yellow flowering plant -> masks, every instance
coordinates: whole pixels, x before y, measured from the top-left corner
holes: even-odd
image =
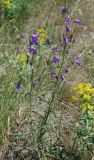
[[[25,63],[27,62],[27,55],[25,54],[20,54],[22,55],[18,55],[17,58],[18,58],[20,62]]]
[[[13,0],[4,0],[2,1],[5,8],[10,9],[11,5]]]
[[[75,96],[72,96],[72,98],[75,102],[75,100],[80,100],[81,102],[81,106],[80,104],[81,108],[85,108],[92,111],[94,110],[94,102],[93,104],[94,100],[94,89],[91,85],[90,83],[79,83],[73,90],[73,91],[75,94]]]
[[[73,146],[72,150],[76,145],[76,147],[78,146],[80,152],[83,148],[83,152],[88,152],[88,151],[92,153],[92,148],[94,145],[94,111],[93,113],[94,109],[94,89],[90,83],[80,83],[74,88],[73,89],[74,96],[73,94],[72,98],[72,102],[79,102],[80,104],[80,106],[83,110],[81,117],[77,123],[77,124],[75,132],[76,133],[75,136]]]
[[[38,28],[40,29],[37,29],[38,34],[39,32],[39,39],[40,43],[44,43],[47,38],[47,31],[43,28]]]

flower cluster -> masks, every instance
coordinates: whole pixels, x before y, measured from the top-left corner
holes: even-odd
[[[64,14],[64,18],[65,30],[62,36],[62,44],[63,48],[62,51],[65,52],[67,51],[67,46],[73,44],[74,44],[75,40],[73,33],[73,30],[71,24],[70,26],[71,19],[68,15],[68,8],[67,8],[63,6],[61,9],[61,12],[63,16]],[[60,50],[56,47],[54,47],[52,48],[53,56],[53,61],[55,64],[59,64],[57,63],[61,62],[61,60],[59,56],[58,57],[57,52]],[[76,56],[72,58],[75,60],[73,60],[73,64],[77,64],[79,67],[81,63],[81,58],[77,56]],[[52,70],[50,74],[51,76],[51,77],[55,79],[55,78],[58,79],[57,76],[56,72],[53,68],[53,72]],[[74,19],[73,23],[78,24],[76,25],[81,25],[81,21],[78,19]],[[65,73],[69,73],[70,71],[70,66],[69,68],[68,66],[64,68]],[[66,80],[66,78],[64,74],[62,75],[61,76],[61,81],[65,82]]]
[[[21,61],[22,65],[24,63],[28,63],[29,57],[30,57],[29,52],[31,55],[32,53],[32,55],[37,53],[39,44],[42,43],[44,43],[47,37],[47,32],[42,28],[38,29],[37,28],[37,33],[35,34],[31,34],[30,37],[29,41],[30,39],[29,48],[28,46],[29,53],[16,55],[18,56],[17,57],[20,63]],[[22,42],[26,43],[24,42],[26,42],[26,38],[25,35],[21,35]],[[21,88],[21,84],[20,86],[18,82],[16,85],[16,89],[20,89]],[[55,60],[57,64],[57,60],[55,56]]]
[[[81,103],[81,108],[85,108],[89,110],[94,110],[94,89],[91,85],[90,83],[81,83],[77,85],[73,90],[76,94],[76,95],[72,97],[75,99],[80,99]]]
[[[3,5],[4,3],[5,8],[10,9],[12,2],[12,0],[3,0]]]
[[[67,63],[65,67],[63,64],[64,64],[64,57],[67,52],[68,54],[68,45],[73,44],[75,42],[75,38],[74,38],[72,26],[70,25],[71,19],[68,15],[68,8],[64,7],[62,7],[61,11],[64,16],[65,31],[64,32],[62,36],[62,48],[63,58],[59,56],[58,57],[59,48],[56,47],[56,44],[55,46],[51,48],[52,53],[51,60],[49,60],[49,66],[51,61],[51,63],[53,68],[51,68],[50,73],[51,74],[49,74],[52,80],[60,81],[65,82],[67,81],[66,76],[67,78],[67,74],[72,70],[70,70],[71,66],[67,66]],[[42,45],[40,44],[44,44],[44,43],[48,37],[47,36],[47,31],[43,28],[38,28],[36,31],[36,33],[31,33],[29,37],[29,43],[28,50],[30,54],[29,55],[30,58],[37,53],[39,53],[40,50],[39,49]],[[28,57],[27,54],[23,54],[19,57],[19,61],[23,63],[28,61]],[[80,57],[76,56],[73,63],[79,65],[81,64],[81,60]],[[79,19],[75,19],[74,22],[79,25],[81,24]],[[27,41],[26,40],[24,35],[21,36],[23,42]],[[58,69],[56,68],[60,68],[60,71],[58,71]],[[48,62],[47,60],[47,64],[48,66]],[[63,69],[63,74],[62,72]],[[58,72],[57,74],[57,70]]]
[[[18,55],[18,58],[20,62],[25,63],[27,62],[27,55],[25,54],[21,54],[23,55]]]
[[[73,44],[75,42],[75,38],[73,36],[72,27],[70,25],[71,19],[68,15],[67,17],[69,11],[67,10],[69,9],[63,6],[61,9],[62,16],[63,14],[64,16],[64,21],[66,28],[66,32],[67,33],[63,34],[63,44],[68,44],[66,43],[71,42]],[[81,25],[81,23],[80,19],[74,19],[73,22],[74,23],[78,25]],[[70,34],[69,35],[69,33],[70,33]]]
[[[40,43],[44,43],[47,37],[47,32],[48,31],[44,30],[44,28],[39,28],[41,29],[37,29],[37,31],[39,34],[39,39]]]
[[[37,45],[41,44],[39,43],[44,43],[47,37],[47,32],[42,28],[38,29],[37,28],[37,33],[35,34],[31,34],[30,39],[30,44],[28,50],[29,48],[29,52],[34,54],[37,53]]]

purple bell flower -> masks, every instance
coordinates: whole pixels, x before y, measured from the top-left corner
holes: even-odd
[[[29,48],[29,52],[34,54],[37,53],[37,49],[33,46],[35,45],[30,45]]]
[[[69,17],[65,17],[64,21],[65,23],[69,23],[70,22],[70,18]]]
[[[59,57],[55,55],[53,58],[53,62],[56,63],[58,63],[60,59],[59,58]]]
[[[80,57],[77,56],[77,58],[76,56],[74,62],[78,65],[82,64],[81,63],[81,61]]]
[[[37,45],[38,43],[39,45],[39,34],[33,34],[32,33],[31,38],[32,43]]]
[[[56,74],[54,70],[52,70],[50,74],[51,78],[55,77]]]
[[[79,25],[81,25],[81,21],[79,19],[75,19],[74,22]]]
[[[53,52],[57,52],[58,50],[58,48],[54,47],[52,49]]]
[[[19,81],[16,85],[16,89],[19,90],[21,89],[21,83]]]
[[[68,10],[66,7],[62,7],[61,9],[61,13],[64,14],[65,14],[69,11]]]
[[[63,36],[63,44],[67,45],[66,44],[68,43],[68,39],[64,33]]]
[[[66,79],[64,75],[62,75],[61,80],[64,82],[66,82]]]
[[[69,68],[65,68],[65,73],[69,73],[70,71],[70,69]]]
[[[66,27],[66,31],[69,32],[71,31],[71,27],[67,25]]]

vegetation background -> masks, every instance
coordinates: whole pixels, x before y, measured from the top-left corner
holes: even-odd
[[[1,0],[0,3],[0,147],[0,159],[3,160],[54,160],[93,160],[94,156],[94,44],[94,0],[45,0]],[[75,43],[64,45],[64,34],[66,34],[66,24],[63,20],[67,17],[72,20],[67,24],[71,26],[71,33],[67,33],[67,35],[75,39]],[[41,33],[40,41],[40,45],[34,45],[35,49],[37,49],[37,54],[29,53],[31,48],[32,42],[31,43],[32,35],[37,35],[37,31]],[[68,8],[68,13],[62,12],[63,7]],[[76,19],[80,20],[81,24],[75,24],[74,21]],[[65,72],[65,68],[70,70],[67,70],[68,74]],[[57,49],[54,52],[53,49]],[[63,62],[61,61],[63,56]]]

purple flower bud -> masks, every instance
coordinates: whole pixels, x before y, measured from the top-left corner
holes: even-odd
[[[21,83],[19,81],[16,85],[16,89],[19,90],[21,89]]]
[[[53,58],[53,62],[56,63],[58,63],[60,59],[59,58],[59,57],[55,55]]]
[[[39,34],[33,34],[32,33],[31,38],[32,43],[37,44],[39,44]]]
[[[61,13],[64,14],[68,12],[68,9],[66,7],[62,7],[61,9]]]
[[[69,32],[71,31],[71,27],[67,25],[66,27],[66,31]]]
[[[53,52],[57,52],[58,50],[58,48],[54,47],[52,49]]]
[[[68,43],[68,39],[64,33],[63,35],[63,44],[67,44]]]
[[[51,78],[55,77],[56,74],[54,70],[52,70],[50,74]]]
[[[70,69],[69,68],[65,68],[65,73],[69,73],[70,71]]]
[[[80,57],[77,56],[77,58],[76,56],[74,62],[78,65],[82,64],[81,63],[81,61]]]
[[[74,22],[79,25],[81,25],[81,21],[79,19],[75,19]]]
[[[34,54],[37,53],[37,49],[33,46],[35,45],[30,45],[29,48],[29,52]]]
[[[71,43],[73,44],[75,41],[74,37],[71,38]]]
[[[65,17],[64,21],[65,23],[69,23],[70,22],[70,18],[66,17]]]
[[[62,75],[61,80],[64,82],[66,82],[66,80],[65,76]]]

